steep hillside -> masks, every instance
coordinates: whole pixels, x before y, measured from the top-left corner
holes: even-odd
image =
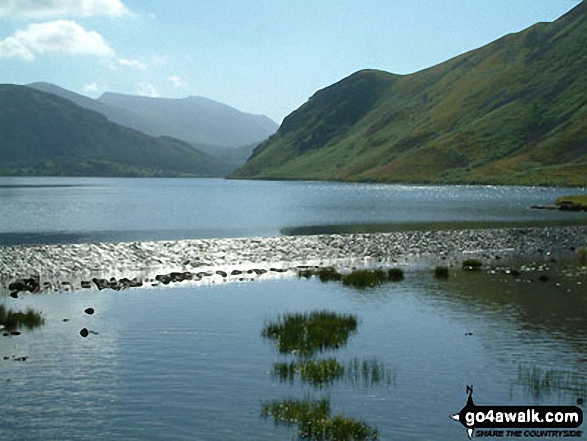
[[[134,127],[148,134],[156,136],[163,134],[180,139],[195,145],[204,144],[228,147],[236,147],[262,142],[277,130],[277,124],[265,116],[247,114],[231,107],[202,97],[191,97],[180,99],[154,98],[110,93],[106,93],[99,98],[100,103],[123,109],[141,117],[148,124]]]
[[[231,176],[237,178],[280,179],[318,179],[393,182],[530,184],[551,185],[587,185],[587,16],[587,4],[584,2],[553,23],[540,23],[522,32],[506,36],[490,44],[418,73],[402,76],[375,71],[361,71],[317,93],[304,105],[286,118],[277,133],[259,147],[247,164]]]
[[[113,123],[101,114],[81,107],[68,100],[24,86],[0,85],[0,175],[58,175],[81,176],[222,176],[227,169],[225,164],[206,154],[194,150],[190,145],[178,140],[165,137],[155,138]]]

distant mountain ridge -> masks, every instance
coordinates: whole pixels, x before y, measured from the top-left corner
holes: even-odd
[[[228,171],[225,163],[195,149],[185,142],[168,137],[152,137],[140,132],[114,123],[98,112],[82,107],[67,99],[29,87],[12,85],[0,85],[0,175],[86,176],[169,176],[214,177],[224,176]]]
[[[553,23],[539,23],[519,33],[507,35],[490,44],[414,74],[401,76],[374,70],[360,71],[316,93],[308,102],[286,117],[277,133],[258,147],[247,163],[233,174],[233,178],[274,179],[303,179],[386,182],[515,184],[522,185],[587,185],[587,20],[587,3],[583,2]]]
[[[266,116],[248,114],[231,107],[203,97],[189,97],[180,99],[160,98],[120,94],[106,92],[97,100],[101,103],[123,109],[141,117],[149,125],[136,128],[150,135],[158,136],[163,134],[177,138],[196,145],[201,144],[216,145],[226,147],[237,147],[262,142],[277,130],[278,125]]]

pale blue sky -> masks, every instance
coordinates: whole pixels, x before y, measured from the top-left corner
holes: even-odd
[[[95,98],[105,91],[168,97],[204,96],[230,105],[247,112],[267,115],[278,122],[302,104],[315,92],[361,69],[372,68],[402,74],[418,71],[488,43],[508,33],[519,31],[539,21],[553,21],[577,4],[578,0],[36,0],[0,0],[0,83],[24,84],[43,80]]]

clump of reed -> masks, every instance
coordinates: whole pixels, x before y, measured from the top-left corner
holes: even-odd
[[[397,282],[403,280],[404,276],[403,271],[399,268],[391,268],[386,272],[380,269],[374,270],[364,269],[366,270],[356,270],[346,275],[342,276],[342,281],[345,286],[350,286],[361,289],[366,288],[375,287],[391,281]]]
[[[357,317],[350,314],[339,314],[328,311],[317,311],[309,313],[297,313],[284,315],[277,320],[266,325],[262,332],[262,336],[276,342],[280,353],[293,353],[303,357],[307,357],[326,350],[337,349],[346,345],[349,336],[357,330]]]
[[[4,326],[4,329],[8,331],[12,331],[23,327],[30,330],[40,326],[44,324],[44,319],[40,313],[32,309],[28,308],[25,312],[19,311],[15,311],[8,309],[3,305],[0,305],[0,325]]]
[[[567,392],[577,396],[587,397],[587,379],[581,376],[576,372],[553,369],[545,369],[538,366],[529,366],[520,364],[518,367],[518,384],[523,385],[533,398],[539,398],[546,395],[550,395],[553,391],[560,392]]]
[[[343,376],[345,371],[344,366],[340,365],[335,358],[329,358],[321,360],[313,360],[309,359],[295,362],[285,363],[278,363],[274,364],[273,371],[274,375],[280,378],[281,381],[286,381],[293,382],[297,372],[303,382],[311,384],[316,387],[322,387],[326,385],[330,385]]]
[[[477,259],[467,259],[462,262],[462,269],[471,271],[480,270],[482,266],[483,265],[481,261]]]
[[[263,404],[261,415],[265,417],[272,417],[275,423],[298,425],[298,438],[312,440],[374,440],[378,438],[378,430],[361,421],[339,415],[330,416],[330,400],[324,399],[318,401],[308,400],[294,400],[274,401]]]
[[[308,279],[313,276],[317,276],[321,282],[338,281],[342,279],[342,275],[332,267],[322,267],[318,268],[298,270],[298,277],[303,277]]]
[[[587,266],[587,249],[584,247],[582,247],[577,250],[577,254],[579,266],[583,267]]]
[[[382,384],[389,386],[394,382],[395,377],[391,369],[385,365],[385,363],[380,361],[376,358],[368,359],[361,359],[355,358],[347,364],[345,371],[345,378],[353,384],[359,383],[362,380],[364,386],[373,386]]]
[[[440,279],[447,279],[449,276],[449,268],[445,266],[437,266],[434,271],[434,274],[435,278]]]

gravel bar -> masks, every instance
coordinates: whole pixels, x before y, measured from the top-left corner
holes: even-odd
[[[40,281],[47,280],[54,284],[61,280],[79,280],[93,276],[109,276],[147,279],[153,275],[173,272],[212,271],[226,272],[259,269],[293,270],[304,266],[333,266],[341,272],[356,267],[394,266],[411,267],[459,264],[463,258],[471,257],[478,258],[488,263],[492,260],[504,258],[533,258],[538,255],[572,255],[578,248],[587,246],[587,225],[538,228],[512,228],[381,233],[338,235],[287,236],[265,238],[242,238],[141,242],[24,246],[0,247],[0,284],[5,290],[10,282],[22,278],[33,277]]]

